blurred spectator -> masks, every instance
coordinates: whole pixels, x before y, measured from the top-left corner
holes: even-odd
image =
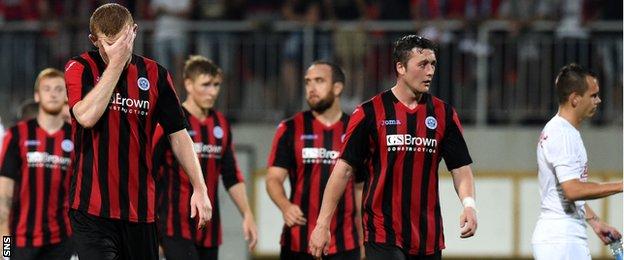
[[[277,98],[280,103],[280,107],[284,109],[286,114],[290,114],[299,109],[302,102],[302,93],[300,93],[301,77],[300,73],[301,63],[304,59],[303,52],[303,31],[294,31],[289,34],[284,42],[282,50],[281,80],[284,93]],[[283,18],[287,21],[295,22],[307,27],[307,29],[321,20],[321,4],[320,0],[285,0],[282,9]],[[312,59],[323,59],[329,56],[325,48],[329,42],[323,42],[323,37],[316,37],[316,44],[321,47],[321,53],[316,55],[320,57],[308,57]]]
[[[246,11],[245,18],[249,20],[264,21],[268,21],[277,20],[281,18],[281,8],[282,0],[246,0]]]
[[[171,71],[177,86],[182,86],[181,81],[182,67],[184,59],[188,52],[188,38],[186,28],[191,12],[191,0],[152,0],[151,5],[151,10],[155,17],[154,40],[154,49],[155,59],[159,61],[164,67]]]
[[[346,111],[350,111],[354,109],[356,105],[362,102],[364,98],[364,67],[367,44],[367,35],[365,31],[363,21],[367,20],[367,5],[365,0],[324,0],[324,6],[327,17],[334,24],[333,33],[333,45],[337,63],[343,68],[351,81],[346,84],[348,87],[343,90],[343,106]],[[334,23],[340,21],[360,21],[353,27],[336,27]]]

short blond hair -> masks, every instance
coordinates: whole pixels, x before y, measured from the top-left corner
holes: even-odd
[[[40,85],[41,80],[48,78],[54,78],[59,77],[64,79],[64,73],[57,69],[53,68],[46,68],[39,73],[36,79],[34,87],[34,91],[38,93]]]
[[[90,17],[89,25],[90,33],[94,35],[98,33],[103,33],[104,35],[109,37],[117,35],[127,24],[131,25],[135,23],[131,14],[127,8],[121,5],[114,3],[109,3],[99,6]]]
[[[184,79],[188,79],[195,80],[198,76],[202,74],[206,74],[215,77],[219,76],[222,77],[223,75],[222,69],[215,63],[211,60],[203,56],[199,55],[191,55],[186,61],[184,66],[183,77]]]

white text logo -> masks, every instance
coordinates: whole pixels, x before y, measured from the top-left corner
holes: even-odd
[[[129,98],[125,98],[119,93],[114,93],[111,99],[110,104],[111,104],[109,108],[112,110],[119,111],[130,114],[147,115],[150,107],[150,102],[147,100],[140,100]]]
[[[437,141],[436,139],[420,137],[414,137],[409,134],[397,134],[393,135],[386,135],[386,144],[388,147],[388,151],[410,151],[423,152],[434,153],[437,146]]]

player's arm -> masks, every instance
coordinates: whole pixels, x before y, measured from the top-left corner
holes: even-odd
[[[354,184],[355,192],[356,214],[355,219],[356,223],[356,227],[360,243],[359,242],[360,249],[360,253],[361,259],[365,259],[365,251],[363,246],[364,242],[363,224],[362,219],[362,206],[363,188],[364,184],[363,182],[359,182]]]
[[[288,199],[283,185],[288,175],[288,170],[281,167],[272,166],[268,169],[266,177],[266,189],[268,194],[271,199],[280,210],[282,212],[284,221],[287,226],[291,227],[295,225],[305,225],[307,220],[306,219],[298,205],[291,203]]]
[[[21,160],[19,153],[19,148],[18,139],[16,135],[18,131],[13,127],[4,136],[0,153],[0,235],[4,236],[10,234],[9,225],[9,217],[13,200],[14,182],[20,170]]]
[[[244,239],[248,242],[248,250],[252,251],[254,249],[257,242],[257,229],[254,218],[253,214],[249,205],[246,190],[246,186],[244,182],[240,182],[236,184],[229,188],[228,192],[231,198],[237,207],[240,213],[243,218],[243,222],[242,226],[244,235]]]
[[[209,199],[208,200],[207,190],[198,159],[193,147],[193,143],[186,129],[183,129],[168,135],[171,144],[172,150],[177,160],[186,172],[193,187],[193,193],[191,199],[191,217],[193,218],[197,214],[199,215],[198,228],[205,226],[212,216],[212,206]]]
[[[473,236],[476,231],[477,227],[476,208],[475,197],[474,178],[470,165],[466,165],[461,167],[451,170],[454,186],[457,194],[464,208],[460,218],[461,238],[467,238]]]
[[[564,193],[564,196],[570,201],[598,199],[622,192],[623,190],[623,182],[621,181],[604,183],[588,182],[582,182],[578,179],[571,179],[561,183],[561,187]]]
[[[72,110],[74,116],[79,124],[85,128],[91,128],[98,122],[105,111],[111,98],[114,89],[124,68],[132,53],[132,47],[136,33],[133,26],[126,26],[121,37],[114,42],[111,46],[103,40],[99,41],[103,46],[108,57],[109,61],[97,84],[93,88],[84,98],[73,105]],[[80,78],[71,79],[67,76],[68,85],[80,80]],[[69,85],[68,91],[77,91]],[[70,63],[67,68],[68,72],[72,69]]]
[[[6,236],[10,235],[9,224],[8,220],[12,204],[14,184],[14,180],[4,176],[0,176],[0,236]]]
[[[590,225],[596,234],[601,240],[605,245],[610,243],[614,240],[621,239],[622,235],[618,230],[601,220],[591,208],[588,204],[585,204],[585,208],[586,214],[585,218],[586,222]]]

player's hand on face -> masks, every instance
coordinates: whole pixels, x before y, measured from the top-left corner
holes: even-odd
[[[197,215],[198,219],[197,224],[198,224],[197,228],[200,229],[204,228],[210,220],[212,216],[212,206],[210,201],[206,192],[203,192],[194,190],[194,191],[191,197],[191,218],[195,218]]]
[[[323,255],[327,255],[329,252],[329,244],[331,237],[330,231],[328,226],[317,225],[311,234],[310,238],[309,247],[310,254],[315,257],[319,258]]]
[[[289,204],[283,212],[283,217],[285,222],[288,227],[291,227],[295,225],[305,225],[307,220],[305,219],[304,215],[298,205],[293,204]]]
[[[130,58],[132,54],[133,45],[136,34],[136,24],[134,25],[126,25],[121,31],[121,36],[112,44],[110,44],[103,39],[100,39],[100,42],[106,54],[109,59],[109,63],[115,65],[124,65]]]
[[[477,223],[476,212],[474,208],[470,207],[465,207],[460,217],[461,238],[467,238],[471,237],[475,234],[477,227]]]
[[[242,226],[245,240],[248,244],[248,250],[251,252],[255,247],[257,243],[257,228],[252,216],[246,216],[243,220]]]

